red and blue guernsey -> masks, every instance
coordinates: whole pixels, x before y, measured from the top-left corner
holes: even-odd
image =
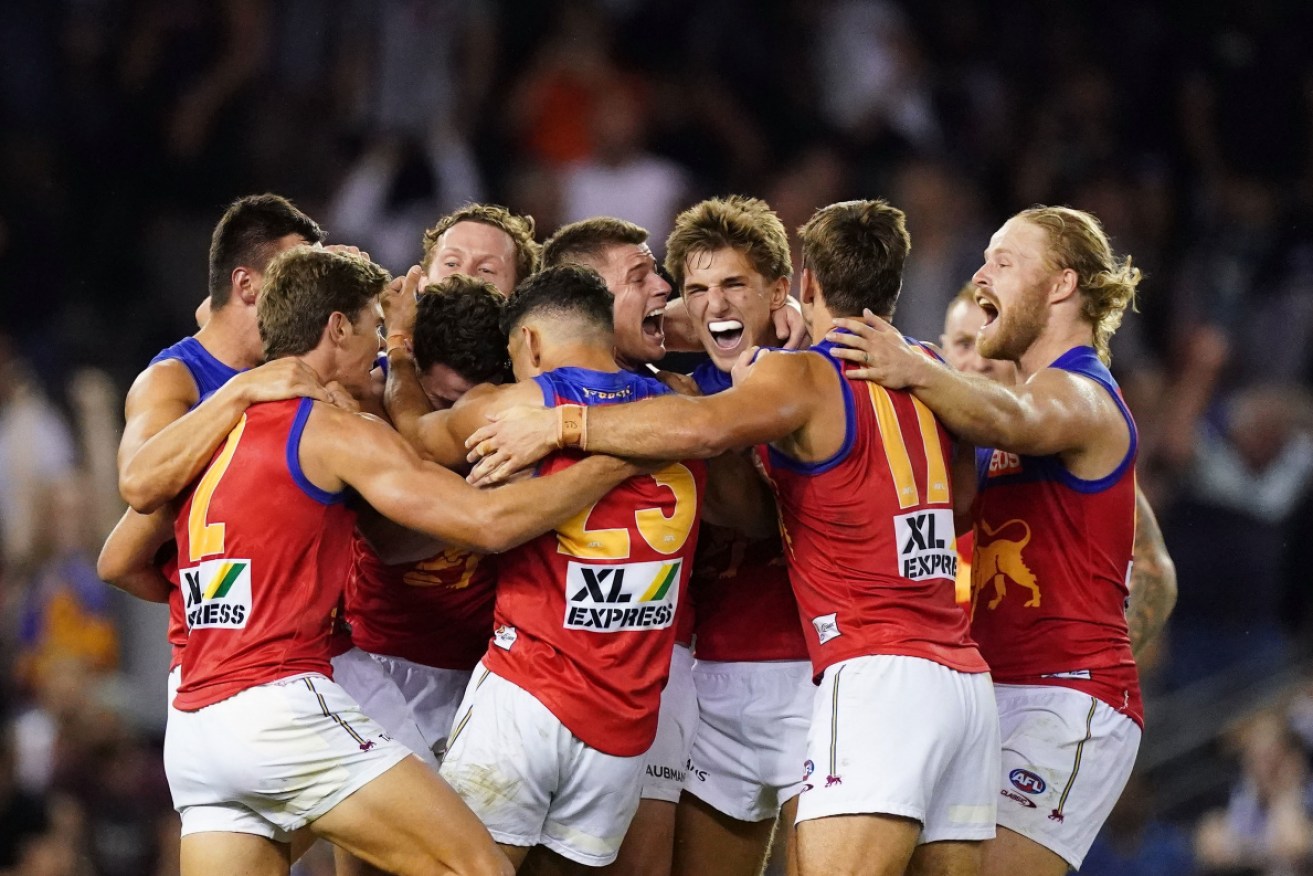
[[[193,336],[189,336],[159,352],[150,362],[151,366],[161,362],[175,360],[180,362],[190,373],[197,387],[198,399],[197,404],[206,399],[240,372],[218,360]],[[182,661],[182,650],[187,642],[187,629],[184,621],[181,589],[173,588],[169,595],[169,625],[167,638],[172,650],[171,667],[179,665]],[[175,584],[180,583],[176,574],[176,565],[171,560],[161,569],[167,578]]]
[[[352,643],[365,652],[401,658],[421,665],[450,670],[471,671],[486,651],[492,633],[496,578],[495,558],[453,547],[421,562],[390,565],[382,561],[368,543],[360,538],[354,540],[352,572],[346,589],[345,610]]]
[[[973,509],[976,541],[973,560],[972,629],[997,683],[1066,686],[1094,696],[1142,724],[1142,707],[1137,672],[1130,648],[1125,610],[1134,537],[1137,430],[1113,377],[1091,347],[1077,347],[1049,365],[1094,380],[1113,397],[1131,433],[1127,456],[1111,474],[1094,482],[1073,477],[1057,456],[1033,457],[986,449],[978,450],[979,492]]]
[[[530,692],[585,744],[607,754],[629,757],[645,753],[655,738],[660,697],[668,677],[677,618],[685,598],[706,478],[703,462],[674,463],[651,475],[630,478],[567,523],[499,557],[494,638],[483,661],[491,671]],[[670,391],[655,379],[630,373],[561,368],[536,377],[548,407],[560,404],[605,405],[639,400]],[[543,460],[538,471],[546,475],[572,465],[582,456],[564,450]]]
[[[313,671],[330,677],[329,642],[333,614],[347,577],[355,516],[342,501],[343,493],[327,493],[308,481],[300,468],[299,451],[302,432],[315,402],[308,398],[253,405],[229,434],[181,508],[175,527],[188,637],[183,657],[183,680],[174,703],[179,710],[195,711],[254,686]]]
[[[703,523],[690,589],[697,657],[701,660],[730,662],[801,661],[808,659],[807,645],[780,538],[752,539],[732,529]],[[709,361],[696,368],[691,375],[705,396],[726,390],[732,385],[731,376]]]
[[[832,458],[816,463],[801,462],[765,445],[757,451],[775,489],[793,584],[804,623],[809,625],[807,640],[816,678],[836,662],[865,655],[901,655],[926,659],[965,673],[989,671],[968,631],[968,618],[953,599],[956,567],[950,474],[951,442],[940,423],[923,404],[906,392],[846,378],[851,365],[830,357],[831,342],[811,347],[837,369],[847,423],[844,443]]]

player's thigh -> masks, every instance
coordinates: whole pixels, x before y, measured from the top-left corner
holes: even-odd
[[[797,837],[801,876],[903,876],[915,847],[922,827],[917,820],[897,816],[864,814],[834,816],[803,821],[797,825]]]
[[[1014,831],[1000,826],[994,839],[983,844],[980,876],[1015,876],[1022,873],[1032,876],[1064,876],[1070,869],[1068,864],[1060,855],[1032,840]]]
[[[1141,731],[1135,722],[1089,694],[1061,687],[997,685],[999,712],[1003,733],[997,823],[1061,858],[1077,869],[1122,792],[1138,753]]]
[[[918,846],[913,854],[907,872],[908,876],[976,876],[980,873],[983,843],[979,841],[942,841],[922,844]],[[1020,871],[1028,874],[1032,871]],[[1010,875],[1017,876],[1017,872]]]
[[[290,870],[291,858],[288,844],[275,841],[267,837],[246,833],[207,831],[183,836],[180,847],[180,876],[286,876]]]
[[[495,845],[489,833],[449,786],[416,758],[407,758],[357,791],[310,825],[317,834],[365,861],[399,876],[447,872],[490,874],[513,873],[509,860]]]
[[[521,876],[590,876],[599,872],[596,868],[572,860],[544,846],[537,846],[527,850],[527,855],[518,871]]]
[[[732,818],[699,798],[686,792],[679,803],[676,824],[673,874],[677,876],[696,876],[713,873],[723,876],[755,876],[760,872],[769,847],[775,821],[771,819],[755,822],[747,822]]]
[[[796,818],[797,820],[798,797],[794,796],[783,804],[773,843],[772,857],[783,860],[786,876],[799,876],[800,870],[798,855]]]
[[[641,799],[624,837],[616,860],[599,871],[610,876],[668,876],[671,871],[671,862],[676,826],[676,804],[661,799]]]

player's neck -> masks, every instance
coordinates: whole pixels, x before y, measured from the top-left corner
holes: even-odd
[[[247,336],[249,329],[242,322],[235,311],[226,307],[214,313],[206,324],[194,336],[209,353],[222,363],[238,370],[245,370],[261,364],[262,358],[249,342]]]
[[[1060,357],[1071,349],[1082,346],[1094,346],[1093,329],[1086,323],[1062,326],[1051,323],[1016,363],[1018,371],[1018,382],[1023,382],[1048,367]]]
[[[551,346],[543,350],[539,365],[543,372],[565,367],[575,367],[604,372],[614,372],[622,370],[610,349],[587,344],[563,344],[559,346]]]

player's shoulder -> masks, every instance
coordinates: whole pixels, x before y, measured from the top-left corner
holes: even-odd
[[[138,403],[155,404],[174,402],[190,407],[199,400],[199,390],[195,377],[186,363],[176,357],[155,360],[137,375],[128,392],[128,404]]]

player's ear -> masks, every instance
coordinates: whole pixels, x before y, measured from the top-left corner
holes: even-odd
[[[1050,296],[1050,300],[1055,303],[1066,300],[1078,292],[1078,276],[1075,270],[1068,268],[1059,272],[1054,282]]]
[[[809,267],[803,267],[800,278],[800,290],[799,299],[801,303],[806,304],[814,303],[816,291],[816,283],[815,278]]]
[[[542,350],[542,340],[536,328],[526,325],[521,325],[520,330],[523,334],[524,340],[529,356],[530,362],[535,369],[540,369]]]
[[[326,329],[329,338],[335,346],[340,345],[354,328],[349,318],[341,312],[334,311],[329,317]]]
[[[250,306],[255,305],[260,288],[260,274],[247,267],[240,265],[234,268],[231,277],[231,297],[237,298],[244,304]]]
[[[790,277],[781,277],[768,286],[769,304],[769,309],[773,311],[784,305],[789,297]]]

